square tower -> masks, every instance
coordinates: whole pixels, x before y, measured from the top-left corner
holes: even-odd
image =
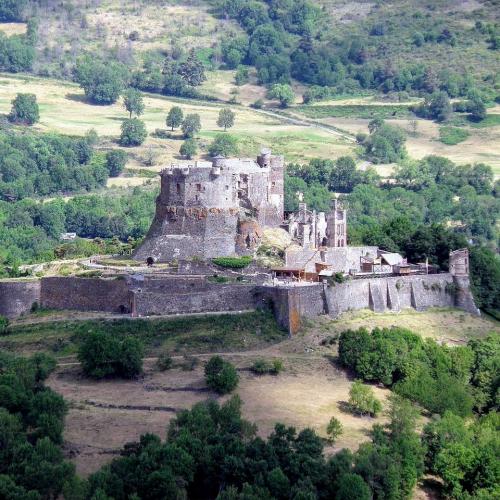
[[[325,241],[327,247],[347,247],[347,212],[339,203],[335,198],[332,203],[332,207],[330,211],[327,215],[326,242]]]

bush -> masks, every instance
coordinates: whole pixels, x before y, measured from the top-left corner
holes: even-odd
[[[261,109],[264,107],[264,103],[263,99],[257,99],[256,101],[251,104],[251,107],[255,109]]]
[[[336,417],[332,417],[329,422],[327,426],[326,431],[328,438],[329,443],[334,443],[337,439],[342,433],[343,431],[343,427],[341,423]]]
[[[274,375],[278,375],[283,369],[283,363],[281,359],[275,359],[271,362],[267,360],[263,359],[257,359],[252,365],[250,369],[254,373],[258,375],[270,374]]]
[[[0,335],[7,333],[10,322],[8,318],[1,315],[0,316]]]
[[[212,259],[213,263],[221,267],[228,268],[239,269],[247,267],[253,260],[251,256],[244,256],[240,257],[219,257]]]
[[[231,392],[238,386],[239,377],[235,368],[232,364],[224,360],[219,356],[214,356],[209,361],[205,367],[205,379],[208,387],[220,394],[226,394]]]
[[[455,145],[466,140],[469,136],[469,132],[467,130],[455,127],[451,127],[445,126],[447,127],[440,127],[439,130],[440,142],[447,145]]]
[[[161,371],[166,371],[172,368],[173,364],[173,358],[167,353],[161,353],[157,360],[156,367]]]
[[[191,138],[189,138],[184,141],[180,148],[180,154],[188,159],[192,159],[197,153],[197,145],[195,140]]]
[[[144,122],[137,118],[133,118],[124,120],[121,127],[120,145],[125,146],[138,146],[142,144],[147,137],[147,133]]]
[[[357,379],[353,384],[349,392],[349,405],[353,412],[363,415],[367,414],[373,417],[377,416],[382,411],[382,405],[378,399],[376,399],[372,388],[364,384]]]
[[[220,155],[226,157],[236,156],[238,153],[238,143],[237,138],[228,134],[219,134],[212,142],[209,147],[209,152],[212,157]]]
[[[12,102],[12,108],[8,118],[10,122],[28,125],[32,125],[39,121],[39,108],[35,94],[23,93],[19,93]]]
[[[117,177],[123,170],[126,164],[127,160],[127,155],[124,151],[116,149],[118,150],[107,151],[106,156],[106,167],[108,170],[110,177]]]
[[[79,348],[78,353],[78,358],[86,375],[93,378],[102,378],[110,376],[117,376],[125,378],[132,378],[138,375],[142,372],[142,366],[143,346],[139,339],[132,337],[127,337],[122,340],[116,337],[106,333],[97,331],[88,334]]]

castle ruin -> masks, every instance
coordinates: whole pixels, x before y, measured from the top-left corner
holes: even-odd
[[[278,227],[283,223],[284,200],[284,157],[272,155],[270,149],[264,149],[257,159],[228,159],[217,156],[212,162],[198,161],[191,164],[174,165],[161,171],[161,191],[156,202],[156,214],[145,240],[134,255],[134,259],[145,261],[150,257],[159,263],[195,257],[205,259],[236,254],[243,255],[252,253],[260,244],[263,227]]]

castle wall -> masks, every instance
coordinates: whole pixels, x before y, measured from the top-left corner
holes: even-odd
[[[10,318],[16,318],[30,311],[34,303],[40,303],[41,285],[40,280],[26,280],[20,281],[6,280],[0,282],[0,315]]]
[[[130,312],[131,302],[131,295],[125,279],[115,279],[64,277],[48,277],[41,279],[41,305],[46,308],[62,310],[93,311],[98,311],[114,313]]]

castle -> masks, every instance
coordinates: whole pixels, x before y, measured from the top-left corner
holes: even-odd
[[[263,227],[278,227],[283,223],[284,201],[284,157],[272,155],[270,150],[264,149],[257,159],[228,159],[218,156],[211,162],[196,161],[192,164],[174,165],[161,171],[161,191],[156,203],[156,214],[144,242],[134,254],[134,259],[145,261],[150,258],[157,262],[164,262],[195,257],[205,259],[236,254],[243,255],[252,253],[260,244]]]
[[[410,264],[399,254],[384,251],[374,246],[347,246],[347,210],[335,199],[328,213],[309,210],[301,199],[298,211],[284,218],[284,159],[264,149],[256,160],[215,158],[213,162],[197,162],[181,166],[175,165],[161,172],[161,191],[156,201],[156,214],[146,238],[134,255],[134,259],[145,262],[168,262],[169,266],[148,268],[144,266],[114,269],[105,264],[91,269],[101,269],[103,276],[46,277],[28,280],[0,280],[0,314],[13,318],[29,312],[35,304],[50,309],[106,312],[137,317],[160,315],[220,312],[270,308],[279,324],[291,334],[299,330],[302,318],[312,318],[325,314],[335,318],[345,311],[368,308],[376,312],[398,312],[407,307],[420,311],[430,307],[456,307],[474,314],[479,314],[470,291],[468,250],[464,249],[450,253],[450,273],[442,273],[425,263]],[[288,232],[293,243],[284,250],[285,266],[271,270],[257,266],[237,271],[218,267],[210,259],[235,255],[253,255],[260,245],[265,227]]]

